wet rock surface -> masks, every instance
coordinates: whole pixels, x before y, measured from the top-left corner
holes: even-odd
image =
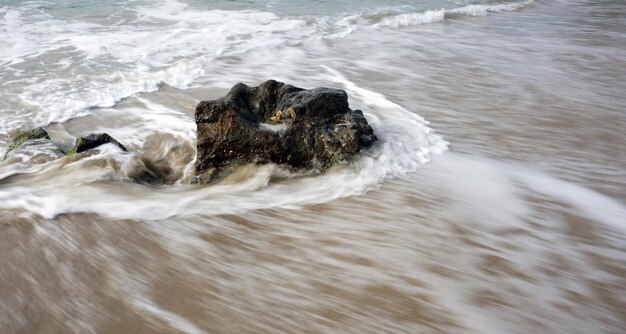
[[[105,144],[111,143],[117,146],[124,151],[128,151],[124,146],[112,137],[104,132],[100,134],[91,134],[85,137],[77,138],[75,143],[71,150],[68,152],[68,156],[70,156],[77,153],[81,153],[88,150],[93,149]]]
[[[85,137],[77,138],[73,147],[66,154],[59,145],[52,141],[47,131],[40,127],[38,128],[22,132],[14,137],[4,156],[3,161],[8,159],[15,155],[20,157],[22,160],[26,159],[36,163],[41,163],[57,159],[66,156],[72,156],[75,154],[84,152],[101,146],[105,144],[111,143],[117,146],[125,152],[129,151],[122,144],[106,133],[96,134],[91,134]]]
[[[14,137],[3,158],[3,161],[9,158],[16,153],[21,151],[19,150],[24,147],[37,148],[30,154],[50,156],[56,156],[63,153],[63,152],[50,138],[49,134],[42,128],[40,127],[32,130],[22,132]]]
[[[346,92],[338,89],[320,88],[307,90],[272,80],[268,80],[257,87],[250,87],[241,83],[234,86],[225,97],[216,100],[200,102],[196,107],[195,118],[197,126],[197,158],[194,171],[203,183],[216,171],[226,167],[249,164],[276,163],[300,170],[320,172],[333,165],[343,163],[354,157],[362,148],[369,147],[378,140],[372,129],[360,110],[350,110]]]

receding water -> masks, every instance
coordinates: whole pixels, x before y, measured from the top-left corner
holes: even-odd
[[[89,153],[58,159],[31,148],[22,149],[0,165],[0,333],[622,333],[626,325],[626,96],[626,5],[621,1],[566,0],[510,1],[174,1],[0,1],[0,157],[17,132],[42,125],[66,151],[77,136],[106,131],[130,149],[125,153],[109,144]],[[361,109],[381,140],[349,165],[338,166],[318,176],[296,176],[277,166],[246,166],[212,186],[185,185],[195,158],[194,106],[201,100],[218,98],[237,82],[254,85],[271,78],[307,88],[326,86],[347,90],[351,107]],[[132,181],[147,170],[158,171],[166,185],[148,185]]]

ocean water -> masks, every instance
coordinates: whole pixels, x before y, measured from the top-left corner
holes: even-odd
[[[298,0],[232,1],[0,1],[0,156],[4,156],[14,134],[42,125],[63,149],[69,149],[76,137],[106,131],[130,149],[125,153],[109,144],[89,153],[66,158],[25,146],[0,164],[0,333],[621,333],[626,326],[626,96],[626,3],[617,0],[455,1],[433,0],[302,1]],[[254,85],[271,78],[307,88],[324,86],[346,89],[352,108],[362,109],[381,141],[352,162],[315,176],[295,176],[277,165],[247,166],[209,187],[185,184],[195,160],[194,107],[199,101],[221,97],[237,82]],[[166,185],[145,185],[132,181],[147,171],[160,174]]]

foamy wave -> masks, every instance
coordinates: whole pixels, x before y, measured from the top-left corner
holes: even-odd
[[[448,145],[427,126],[427,122],[417,115],[388,100],[382,95],[359,86],[331,68],[323,67],[326,80],[346,89],[355,108],[362,108],[381,141],[377,146],[364,152],[361,157],[351,164],[331,170],[322,175],[275,183],[269,181],[276,176],[285,177],[285,172],[273,164],[247,170],[242,176],[221,184],[201,187],[177,185],[160,188],[149,187],[137,184],[121,182],[114,184],[97,182],[101,180],[131,180],[134,175],[144,173],[145,169],[140,155],[106,149],[88,157],[68,162],[66,158],[43,166],[30,167],[22,172],[32,176],[14,184],[8,181],[0,191],[0,208],[19,209],[48,218],[52,218],[62,213],[91,212],[114,218],[130,218],[156,220],[177,216],[218,215],[272,207],[295,208],[304,205],[328,202],[338,198],[360,194],[374,188],[386,179],[414,171],[431,159],[432,155],[446,151]],[[122,142],[127,139],[120,133]]]
[[[379,25],[384,26],[389,26],[397,28],[401,27],[417,25],[425,24],[430,23],[441,22],[444,20],[446,11],[443,9],[439,10],[430,10],[425,12],[417,13],[403,14],[387,18],[386,18],[379,23]]]
[[[158,90],[160,85],[165,84],[181,89],[188,88],[196,78],[204,73],[203,68],[206,58],[200,57],[189,61],[182,61],[162,70],[154,71],[120,72],[95,78],[88,78],[73,80],[78,82],[72,82],[67,79],[48,80],[44,82],[33,84],[30,89],[22,93],[20,97],[24,104],[31,105],[41,110],[48,110],[48,113],[40,113],[33,117],[34,123],[44,125],[54,122],[63,122],[76,117],[88,114],[90,109],[96,107],[111,107],[123,99],[141,92],[153,92]],[[71,84],[80,86],[65,87]],[[48,94],[41,95],[42,90]]]
[[[286,45],[302,43],[310,39],[331,38],[345,38],[357,29],[372,24],[361,15],[352,15],[339,20],[327,18],[305,19],[280,17],[273,13],[249,11],[197,10],[175,0],[167,0],[157,4],[128,9],[126,15],[135,15],[133,19],[125,24],[112,24],[60,19],[42,10],[22,6],[18,9],[2,8],[0,26],[3,38],[0,42],[0,75],[11,80],[5,91],[13,117],[0,119],[0,133],[8,133],[16,129],[50,124],[89,114],[93,107],[111,107],[121,100],[138,93],[156,91],[162,83],[184,90],[221,68],[211,65],[218,59],[237,58],[255,51],[272,58],[283,57],[294,50],[274,50]],[[443,21],[449,15],[485,15],[490,12],[517,10],[533,1],[490,5],[471,5],[448,10],[431,10],[420,13],[403,14],[385,18],[376,25],[402,27]],[[29,73],[16,69],[25,66],[24,62],[28,63]]]
[[[281,18],[272,13],[246,11],[194,10],[177,1],[169,0],[159,4],[131,9],[137,19],[127,24],[113,25],[57,18],[51,14],[24,7],[4,11],[4,20],[0,20],[0,28],[3,38],[0,42],[0,76],[11,78],[11,85],[6,87],[6,94],[20,111],[13,117],[30,126],[44,126],[53,122],[60,122],[88,114],[91,107],[112,107],[122,99],[138,93],[156,91],[162,83],[178,88],[187,88],[205,73],[205,66],[211,59],[250,52],[255,49],[272,47],[315,34],[315,27],[307,27],[304,20]],[[6,133],[15,130],[17,124],[4,122],[0,126],[0,133]],[[26,62],[30,69],[28,73],[15,68]]]
[[[490,5],[474,4],[451,9],[428,10],[424,12],[416,13],[401,14],[385,18],[381,22],[376,25],[381,26],[387,26],[396,28],[426,24],[432,23],[443,22],[445,18],[454,15],[479,16],[484,16],[490,13],[506,12],[519,10],[533,3],[535,0],[529,0],[522,2],[515,2]]]
[[[507,3],[490,5],[482,5],[478,4],[470,5],[465,6],[449,10],[447,10],[447,13],[452,14],[458,14],[472,16],[484,16],[489,13],[493,13],[515,11],[519,10],[535,2],[531,0],[530,1],[518,2]]]

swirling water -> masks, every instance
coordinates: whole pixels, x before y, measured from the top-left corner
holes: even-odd
[[[0,1],[0,155],[16,132],[42,125],[66,150],[76,137],[93,132],[107,132],[131,149],[129,154],[107,146],[89,154],[53,160],[37,151],[25,149],[0,164],[0,333],[51,333],[172,332],[195,333],[301,333],[305,332],[388,333],[618,333],[626,327],[625,152],[626,5],[619,1],[567,0],[543,1],[164,1]],[[193,109],[200,100],[221,97],[237,81],[253,85],[270,78],[305,87],[330,86],[347,90],[352,106],[362,109],[382,141],[355,161],[317,176],[297,177],[276,166],[245,167],[216,185],[200,187],[183,184],[195,156]],[[149,166],[158,168],[169,182],[161,187],[131,182]]]

